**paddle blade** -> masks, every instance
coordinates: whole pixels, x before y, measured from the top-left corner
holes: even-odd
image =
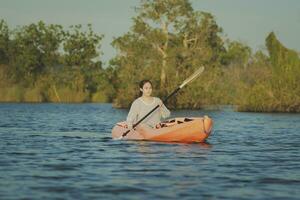
[[[189,77],[185,80],[184,81],[179,87],[182,88],[188,83],[195,79],[197,77],[204,71],[204,67],[202,66]]]

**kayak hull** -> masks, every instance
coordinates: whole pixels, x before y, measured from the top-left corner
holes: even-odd
[[[171,119],[166,122],[161,123],[159,128],[151,128],[145,125],[138,125],[135,129],[130,131],[126,136],[122,138],[122,134],[128,130],[125,122],[120,122],[116,124],[112,130],[112,138],[116,139],[120,138],[130,140],[143,140],[165,142],[182,142],[186,143],[195,142],[204,142],[208,138],[212,131],[213,124],[213,120],[206,116],[202,118],[177,118]]]

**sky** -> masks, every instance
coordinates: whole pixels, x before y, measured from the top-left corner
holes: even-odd
[[[133,23],[132,18],[137,15],[134,8],[139,5],[140,0],[0,0],[0,19],[4,19],[8,24],[11,30],[16,27],[35,23],[41,20],[49,24],[58,24],[62,25],[66,28],[72,25],[81,24],[83,25],[92,24],[94,32],[105,35],[101,45],[101,50],[103,54],[100,59],[107,65],[108,61],[117,54],[115,49],[110,45],[114,38],[118,37],[129,31]],[[223,37],[242,42],[248,45],[255,51],[259,49],[264,49],[265,39],[269,32],[274,31],[281,42],[287,47],[300,52],[300,0],[190,0],[193,10],[209,12],[215,16],[217,23],[223,30]]]

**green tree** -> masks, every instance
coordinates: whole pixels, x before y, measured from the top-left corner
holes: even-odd
[[[300,106],[300,60],[298,54],[294,51],[287,48],[278,40],[272,31],[266,38],[266,45],[268,50],[269,58],[260,52],[256,54],[254,65],[250,68],[257,69],[259,73],[254,74],[253,71],[248,71],[248,76],[251,75],[252,82],[248,81],[248,90],[240,95],[241,98],[239,110],[244,111],[267,112],[300,112]],[[258,70],[257,65],[261,65]]]
[[[9,29],[7,23],[2,19],[0,22],[0,64],[8,64],[9,60],[9,40],[10,42],[9,35]]]
[[[292,50],[287,49],[286,47],[282,45],[275,35],[273,31],[267,36],[266,40],[266,44],[268,51],[270,55],[270,59],[272,63],[273,66],[279,70],[281,69],[286,70],[290,70],[293,68],[299,69],[299,57],[297,52]]]
[[[82,26],[80,25],[71,26],[71,30],[66,32],[63,44],[64,54],[64,61],[63,63],[68,66],[73,66],[82,67],[91,66],[94,64],[93,60],[98,58],[97,57],[101,54],[99,53],[100,43],[103,38],[103,35],[99,35],[95,33],[92,29],[92,25],[88,24],[88,30],[86,31],[82,31]]]
[[[152,0],[150,1],[142,1],[141,7],[138,8],[139,14],[135,20],[134,31],[142,37],[146,39],[149,44],[149,47],[153,49],[156,53],[158,58],[160,58],[161,62],[160,67],[161,68],[160,75],[160,85],[162,90],[166,85],[166,71],[168,59],[168,52],[170,47],[170,43],[174,34],[179,31],[178,26],[184,19],[188,18],[193,10],[190,4],[187,0],[170,0],[158,1]]]
[[[21,82],[27,84],[33,84],[37,78],[39,74],[44,73],[47,69],[47,67],[51,67],[59,64],[59,49],[63,34],[62,27],[58,25],[46,25],[41,21],[36,24],[32,24],[19,28],[14,31],[14,38],[11,42],[9,54],[9,65],[11,77],[17,82]]]
[[[194,12],[188,0],[164,0],[162,1],[141,1],[141,5],[137,10],[138,14],[133,20],[133,25],[130,31],[122,36],[115,39],[112,44],[118,51],[118,55],[112,60],[111,65],[118,70],[118,75],[117,90],[120,96],[116,96],[116,106],[127,107],[130,103],[138,90],[137,82],[141,79],[140,75],[153,81],[155,87],[155,91],[158,91],[159,96],[163,96],[170,92],[181,81],[188,75],[202,64],[207,64],[208,66],[219,65],[220,53],[224,51],[223,42],[219,35],[222,30],[217,25],[212,14],[201,12]],[[172,104],[176,105],[176,98],[174,98]],[[188,105],[187,101],[181,105]],[[187,95],[191,95],[192,90]]]
[[[107,81],[106,71],[102,69],[102,63],[99,57],[100,53],[100,45],[103,35],[98,35],[93,32],[91,25],[88,25],[88,31],[83,31],[80,25],[76,26],[67,31],[63,30],[63,26],[52,24],[48,25],[41,21],[36,24],[31,24],[16,28],[10,32],[6,23],[2,20],[0,24],[0,48],[1,60],[0,67],[1,87],[7,87],[0,92],[4,99],[19,101],[49,101],[68,102],[72,101],[76,102],[91,101],[94,94],[103,89],[102,85],[104,85]],[[106,90],[102,99],[110,99],[112,95]],[[12,92],[8,93],[9,89],[13,88]]]
[[[241,67],[245,67],[250,59],[252,52],[251,53],[251,48],[248,46],[239,42],[234,41],[229,43],[227,51],[222,58],[222,63],[226,65],[236,65]]]

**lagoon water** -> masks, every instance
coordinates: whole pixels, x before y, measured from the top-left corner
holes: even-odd
[[[220,110],[204,110],[192,111],[184,110],[172,112],[173,116],[197,116],[208,115],[214,119],[214,131],[205,144],[186,144],[111,140],[111,129],[115,123],[125,119],[128,110],[116,109],[112,108],[110,104],[0,104],[0,199],[131,199],[252,199],[299,199],[300,191],[300,114],[290,114],[241,113],[235,112],[230,108],[224,108]]]

